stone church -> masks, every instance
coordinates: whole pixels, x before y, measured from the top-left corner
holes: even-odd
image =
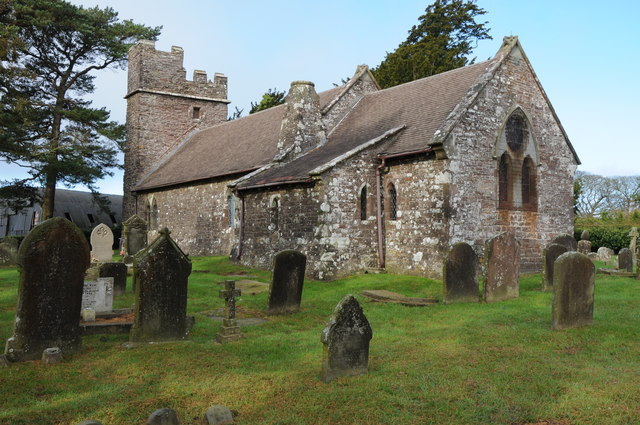
[[[186,80],[182,49],[174,46],[170,52],[157,51],[153,42],[139,42],[129,53],[127,130],[128,138],[125,154],[124,218],[136,213],[147,219],[150,233],[166,225],[181,248],[192,255],[230,255],[244,264],[268,269],[274,253],[284,249],[297,249],[308,255],[307,275],[320,279],[329,279],[371,268],[436,277],[441,276],[443,256],[455,242],[469,242],[480,255],[486,240],[504,231],[513,231],[521,245],[521,271],[539,271],[542,247],[556,235],[573,232],[573,177],[579,160],[517,37],[506,37],[493,59],[390,88],[381,90],[366,66],[360,66],[346,84],[317,94],[312,82],[294,80],[283,105],[227,122],[227,77],[218,73],[209,81],[204,71],[194,71],[192,81]]]

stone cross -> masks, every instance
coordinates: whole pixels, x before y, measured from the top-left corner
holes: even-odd
[[[216,338],[219,343],[225,343],[234,341],[242,338],[242,334],[235,318],[236,316],[236,297],[241,296],[241,290],[235,288],[235,281],[224,281],[225,286],[225,290],[220,290],[219,297],[225,299],[225,312],[226,317],[223,321],[220,331]]]
[[[628,235],[631,239],[629,249],[631,250],[632,256],[633,266],[636,266],[637,260],[637,254],[636,250],[637,244],[637,239],[640,235],[637,228],[633,227]]]

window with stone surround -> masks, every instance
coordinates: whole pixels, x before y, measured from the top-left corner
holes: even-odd
[[[192,119],[197,120],[199,120],[201,115],[201,109],[200,107],[196,107],[194,106],[192,110]]]
[[[360,193],[360,197],[359,201],[360,205],[360,219],[364,221],[365,220],[367,219],[367,191],[366,186],[363,186]]]
[[[280,201],[278,197],[274,197],[271,201],[270,208],[270,222],[269,229],[274,230],[278,229],[279,225],[279,219]]]
[[[389,220],[397,220],[397,191],[395,186],[393,183],[389,183],[387,193],[388,191],[388,204]]]
[[[522,197],[522,208],[529,210],[537,210],[536,177],[536,169],[532,159],[528,155],[523,162],[522,173],[522,187],[521,191]]]
[[[509,154],[505,152],[502,155],[499,162],[498,173],[499,202],[499,208],[510,208],[513,196],[512,195],[513,176],[512,172],[511,161]]]

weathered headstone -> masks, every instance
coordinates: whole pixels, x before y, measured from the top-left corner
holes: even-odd
[[[520,246],[513,233],[509,232],[499,234],[485,243],[485,262],[486,266],[484,290],[484,297],[486,302],[493,302],[517,298],[519,294]]]
[[[322,380],[327,383],[339,377],[366,374],[368,367],[369,346],[373,333],[369,323],[358,301],[351,295],[347,295],[338,303],[328,324],[324,329],[321,336],[323,347]]]
[[[59,347],[65,356],[79,350],[81,346],[81,335],[78,323],[81,307],[84,276],[90,261],[90,252],[88,243],[79,228],[65,218],[56,217],[45,221],[33,229],[22,242],[19,251],[20,276],[16,317],[14,333],[7,341],[5,354],[10,361],[36,360],[40,358],[44,349],[51,347]]]
[[[229,425],[234,423],[232,413],[228,407],[220,405],[215,405],[208,408],[205,414],[205,418],[208,424],[209,425]]]
[[[143,252],[139,253],[136,260],[138,277],[138,284],[135,291],[135,317],[130,336],[131,341],[153,341],[183,339],[187,337],[188,330],[186,316],[188,281],[192,266],[189,259],[171,238],[169,230],[165,228],[160,233],[158,237]]]
[[[47,348],[43,351],[41,359],[43,364],[50,365],[57,364],[63,361],[62,351],[57,347],[50,347],[52,348]]]
[[[611,260],[611,258],[614,253],[612,249],[605,247],[599,247],[597,251],[598,256],[598,260],[607,263]]]
[[[123,223],[124,244],[125,256],[125,263],[130,263],[132,257],[142,250],[146,248],[147,244],[147,223],[140,217],[134,214]]]
[[[19,243],[17,239],[13,238],[5,238],[0,241],[0,266],[15,265],[18,259],[18,253]]]
[[[110,312],[113,310],[113,298],[114,294],[113,285],[114,280],[111,276],[107,278],[97,278],[96,280],[84,282],[82,302],[81,309],[91,309],[97,313]]]
[[[479,302],[479,293],[477,277],[478,263],[478,258],[472,247],[465,243],[461,242],[454,245],[444,260],[443,278],[444,284],[444,303],[465,302]]]
[[[590,233],[589,231],[585,229],[581,234],[581,240],[589,241],[590,239]]]
[[[155,411],[149,416],[147,420],[146,425],[180,425],[180,423],[177,414],[173,409],[167,408],[162,408]]]
[[[542,287],[543,291],[548,291],[553,289],[554,264],[557,258],[561,255],[567,252],[567,248],[565,246],[553,243],[546,247],[543,251],[543,280]]]
[[[637,261],[637,240],[639,235],[637,227],[633,227],[628,235],[630,238],[630,244],[629,249],[631,253],[632,257],[632,265],[636,267]]]
[[[577,248],[577,252],[579,252],[583,254],[588,255],[591,251],[592,243],[588,240],[579,240],[578,243]]]
[[[105,223],[101,223],[92,230],[90,237],[90,241],[92,249],[91,254],[93,260],[101,263],[104,262],[110,262],[112,259],[114,238],[113,233],[109,227]]]
[[[268,310],[269,314],[278,314],[293,313],[299,311],[300,307],[306,264],[306,256],[300,252],[293,250],[285,250],[275,255],[273,262],[273,275],[269,293],[268,304]]]
[[[557,236],[550,241],[549,244],[554,243],[556,243],[562,245],[566,247],[568,251],[577,251],[577,242],[573,236],[566,234],[561,235]]]
[[[623,270],[627,272],[633,272],[633,264],[631,250],[628,248],[622,248],[618,254],[618,269]]]
[[[115,280],[113,280],[114,295],[118,296],[123,294],[126,292],[127,270],[127,265],[123,263],[112,262],[108,262],[100,265],[99,272],[99,277],[111,277]]]
[[[228,280],[230,281],[225,281],[225,289],[220,291],[219,296],[225,300],[225,317],[219,333],[216,338],[217,341],[221,343],[225,343],[237,340],[242,338],[239,325],[237,324],[236,317],[236,297],[241,295],[241,291],[235,288],[235,281]]]
[[[591,325],[593,318],[595,279],[595,267],[592,261],[585,255],[577,252],[567,252],[558,257],[554,266],[554,276],[552,310],[553,329],[561,329]]]

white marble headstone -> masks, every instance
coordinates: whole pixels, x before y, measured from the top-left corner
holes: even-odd
[[[93,309],[96,313],[107,312],[111,312],[113,309],[113,287],[114,277],[106,277],[104,278],[99,278],[95,281],[85,281],[84,285],[82,303],[82,309]]]
[[[92,249],[91,253],[93,260],[100,262],[108,262],[112,261],[114,236],[110,228],[103,223],[101,223],[93,229],[90,237],[90,241]]]

